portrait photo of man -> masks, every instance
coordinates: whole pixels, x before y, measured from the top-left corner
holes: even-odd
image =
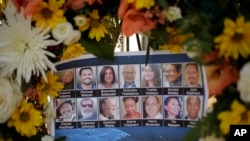
[[[140,86],[140,66],[138,65],[129,64],[127,65],[122,65],[118,66],[120,67],[120,88],[139,88]]]
[[[77,90],[87,90],[96,89],[97,87],[95,82],[96,71],[95,67],[80,67],[82,68],[77,68],[78,76],[77,86]]]
[[[64,70],[57,72],[57,74],[59,77],[59,82],[63,83],[64,87],[63,90],[67,90],[74,89],[74,83],[75,77],[74,79],[75,75],[75,69],[66,69],[68,70]]]
[[[80,98],[82,99],[77,99],[77,100],[79,104],[78,105],[78,120],[97,120],[97,98]]]
[[[163,74],[165,78],[165,82],[163,84],[164,87],[171,87],[178,86],[182,86],[182,64],[164,64],[163,67],[163,72],[164,72]]]
[[[186,99],[186,106],[185,104],[186,110],[186,114],[185,119],[190,120],[195,120],[195,121],[200,119],[201,117],[200,118],[201,113],[200,108],[201,110],[201,97],[197,96],[187,96]]]
[[[107,97],[103,98],[100,98],[99,101],[100,110],[99,119],[102,120],[119,120],[120,118],[120,111],[118,106],[119,104],[118,102],[119,98],[117,97]]]
[[[192,87],[201,87],[200,79],[201,79],[199,68],[198,64],[196,63],[189,63],[185,64],[185,79],[186,83],[185,86]]]

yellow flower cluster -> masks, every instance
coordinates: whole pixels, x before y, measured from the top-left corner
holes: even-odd
[[[48,102],[48,96],[50,96],[54,98],[58,96],[58,91],[62,90],[64,86],[62,83],[57,82],[58,76],[53,74],[52,73],[48,71],[46,74],[47,80],[48,78],[47,82],[43,79],[41,79],[40,83],[38,83],[36,87],[38,95],[39,102],[40,104],[44,104]]]
[[[177,30],[178,29],[167,27],[166,30],[168,34],[169,40],[169,42],[167,44],[161,45],[159,47],[160,50],[168,50],[172,53],[179,53],[183,51],[182,43],[189,37],[193,35],[189,34],[185,35],[182,34],[179,34]]]
[[[223,33],[214,39],[214,42],[217,43],[216,49],[217,47],[219,50],[219,56],[222,56],[226,58],[232,57],[233,59],[237,60],[239,56],[246,58],[250,55],[250,22],[245,22],[244,17],[242,16],[237,18],[236,22],[234,22],[230,19],[226,19],[224,22],[224,26],[225,26]]]
[[[230,125],[237,125],[246,124],[250,124],[250,110],[248,109],[237,100],[234,100],[231,106],[231,110],[229,111],[224,111],[219,114],[218,115],[218,119],[221,120],[220,127],[221,131],[224,135],[228,134],[230,129]]]
[[[65,60],[78,57],[79,56],[85,53],[86,52],[84,48],[83,49],[82,45],[77,43],[78,44],[74,44],[70,45],[65,49],[61,58],[61,60]]]
[[[36,127],[41,125],[43,124],[42,113],[41,111],[36,109],[32,103],[28,103],[26,100],[22,100],[22,102],[20,108],[16,108],[12,116],[11,117],[8,122],[8,127],[12,127],[14,126],[19,133],[23,136],[31,137],[37,133],[37,129]]]

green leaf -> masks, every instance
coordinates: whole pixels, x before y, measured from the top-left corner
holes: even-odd
[[[157,0],[157,2],[159,5],[165,9],[169,8],[168,7],[168,5],[167,0]]]
[[[115,46],[110,46],[105,43],[106,42],[101,41],[97,42],[97,41],[82,39],[79,42],[82,44],[86,51],[96,56],[97,57],[102,58],[108,60],[113,60],[114,58],[114,52]]]

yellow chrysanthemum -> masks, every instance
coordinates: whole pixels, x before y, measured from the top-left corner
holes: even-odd
[[[63,54],[61,60],[65,60],[78,57],[79,56],[85,53],[86,52],[84,48],[81,44],[77,43],[78,44],[73,44],[68,46],[63,52]]]
[[[57,81],[58,77],[59,76],[55,75],[49,71],[47,73],[46,71],[47,82],[42,78],[39,84],[37,84],[36,88],[37,90],[39,102],[40,104],[44,104],[48,102],[47,96],[49,95],[54,98],[58,96],[58,91],[62,90],[64,86],[62,83],[58,82]]]
[[[167,27],[167,29],[166,30],[169,35],[169,40],[168,44],[160,45],[159,48],[161,50],[169,50],[171,52],[175,53],[179,53],[183,51],[182,42],[188,37],[192,35],[184,35],[178,34],[177,30],[176,29]]]
[[[246,22],[245,24],[244,17],[240,16],[242,17],[237,18],[236,22],[235,23],[231,20],[230,19],[226,19],[224,22],[224,26],[225,26],[223,33],[217,37],[216,37],[214,41],[219,45],[215,46],[219,49],[219,54],[220,56],[224,56],[226,58],[232,57],[236,60],[238,59],[239,55],[245,58],[247,58],[250,53],[250,22]]]
[[[86,52],[83,46],[82,45],[77,43],[78,44],[73,44],[68,46],[63,52],[63,54],[61,60],[65,60],[75,58],[82,55]]]
[[[134,3],[135,5],[136,10],[139,10],[143,8],[149,9],[153,6],[155,5],[155,1],[153,0],[127,0],[129,4],[130,3]]]
[[[90,39],[94,39],[94,38],[98,41],[100,41],[101,38],[105,37],[105,34],[108,34],[108,32],[105,26],[101,23],[100,16],[98,14],[98,10],[94,9],[96,10],[91,11],[93,12],[89,14],[91,18],[90,24],[91,28],[89,33],[89,37]]]
[[[226,135],[227,134],[228,134],[230,129],[230,125],[237,124],[250,124],[250,111],[240,103],[239,104],[238,100],[234,100],[231,106],[231,111],[225,111],[218,114],[218,119],[221,120],[220,127],[221,132]]]
[[[23,100],[21,104],[20,108],[16,108],[13,114],[7,124],[9,128],[14,126],[17,132],[21,134],[23,136],[32,137],[30,136],[36,135],[37,131],[37,128],[35,127],[41,126],[43,122],[42,116],[42,112],[36,109],[35,108],[33,104],[31,103],[26,102],[26,100]]]
[[[50,26],[52,28],[56,27],[57,24],[60,23],[66,22],[66,17],[64,15],[65,11],[62,9],[58,9],[62,7],[65,2],[65,0],[49,0],[47,4],[45,1],[44,1],[40,3],[37,7],[37,8],[32,17],[35,22],[36,20],[36,27],[38,27],[44,24],[44,29]]]

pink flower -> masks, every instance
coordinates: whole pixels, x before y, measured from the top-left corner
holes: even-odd
[[[24,16],[26,17],[33,14],[33,13],[40,2],[42,2],[42,0],[12,0],[12,1],[16,7],[19,12],[22,6],[23,8],[24,6]]]

